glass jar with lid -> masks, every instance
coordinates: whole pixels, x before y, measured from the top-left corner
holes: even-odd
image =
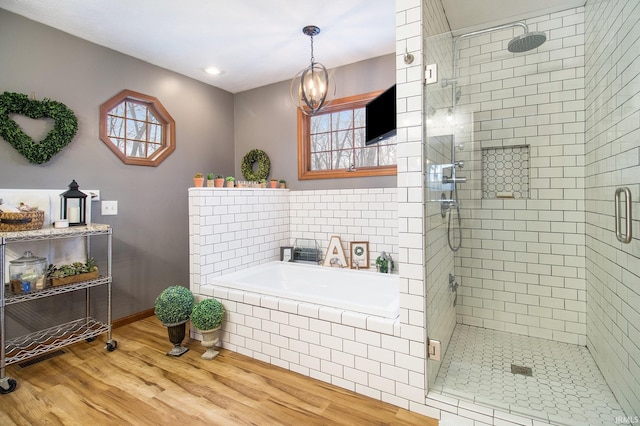
[[[35,256],[31,251],[26,251],[23,256],[10,262],[9,270],[11,289],[14,294],[26,293],[37,290],[42,290],[45,286],[47,263],[47,259],[42,257]]]

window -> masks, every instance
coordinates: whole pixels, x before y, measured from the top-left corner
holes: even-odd
[[[100,138],[125,164],[149,166],[157,166],[175,150],[175,122],[159,101],[153,97],[128,90],[124,90],[100,106]]]
[[[345,98],[336,99],[315,115],[309,117],[298,108],[298,176],[300,180],[315,179],[393,175],[397,174],[396,159],[396,139],[392,137],[369,146],[365,146],[365,104],[383,92],[379,91]]]

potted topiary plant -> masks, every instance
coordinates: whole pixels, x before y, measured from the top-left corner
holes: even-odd
[[[204,183],[204,177],[202,173],[196,173],[194,176],[193,180],[195,188],[196,187],[202,187]]]
[[[225,311],[223,305],[216,298],[211,299],[203,299],[194,306],[191,315],[191,322],[196,329],[202,334],[202,339],[201,344],[207,348],[205,352],[201,357],[204,359],[213,359],[220,353],[213,348],[219,343],[218,332],[224,318]]]
[[[207,176],[207,187],[214,187],[214,174],[212,173],[208,173]]]
[[[279,186],[281,189],[285,189],[286,187],[286,181],[282,179],[280,180],[279,181]]]
[[[234,176],[230,176],[226,177],[226,186],[232,188],[233,188],[235,184],[235,180]]]
[[[164,289],[156,299],[154,312],[163,325],[167,327],[168,331],[169,339],[175,346],[166,355],[179,356],[188,351],[188,349],[180,346],[185,337],[185,327],[194,305],[194,297],[192,293],[188,288],[176,285]]]
[[[219,175],[215,175],[214,181],[215,185],[215,187],[220,188],[224,186],[224,178],[223,176],[218,174]]]

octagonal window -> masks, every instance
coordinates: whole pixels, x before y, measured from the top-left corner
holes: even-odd
[[[173,119],[157,98],[129,90],[124,90],[101,105],[100,110],[100,139],[126,164],[148,166],[157,166],[175,150],[175,123]]]

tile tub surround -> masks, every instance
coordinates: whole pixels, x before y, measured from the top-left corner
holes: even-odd
[[[345,388],[376,399],[407,406],[405,400],[424,403],[424,390],[419,386],[424,370],[423,350],[402,337],[401,321],[336,309],[329,307],[247,292],[202,286],[203,296],[215,297],[223,303],[228,314],[222,327],[222,340],[224,348]]]
[[[252,293],[214,289],[207,285],[225,273],[279,259],[279,245],[292,245],[295,235],[341,235],[343,228],[358,241],[370,240],[370,251],[374,253],[384,247],[393,254],[398,254],[396,189],[360,189],[304,191],[245,189],[190,188],[189,193],[190,211],[191,289],[198,298],[214,296],[223,303],[228,313],[223,330],[222,343],[224,347],[355,391],[418,412],[424,409],[425,385],[425,368],[424,321],[421,317],[423,296],[408,293],[421,291],[404,287],[400,276],[400,319],[393,320]],[[271,217],[266,226],[259,220],[264,211]],[[381,233],[381,225],[390,232]],[[318,220],[302,220],[310,216]],[[255,211],[256,206],[265,210]]]

